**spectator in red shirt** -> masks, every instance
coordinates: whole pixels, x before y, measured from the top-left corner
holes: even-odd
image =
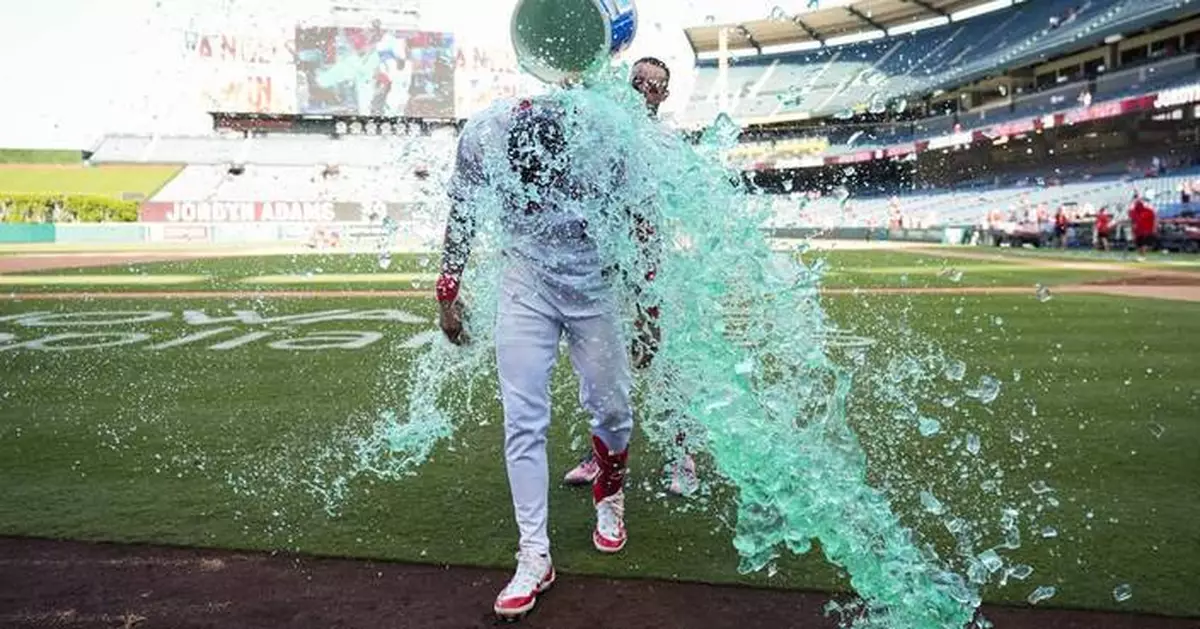
[[[1129,216],[1132,227],[1135,246],[1138,250],[1140,258],[1144,259],[1147,250],[1153,246],[1156,239],[1156,215],[1154,210],[1142,199],[1140,195],[1135,193],[1134,200],[1129,212]]]
[[[1054,220],[1054,231],[1059,247],[1065,249],[1067,245],[1067,238],[1068,220],[1063,208],[1061,206],[1057,211]]]
[[[1096,218],[1096,242],[1098,247],[1105,251],[1110,249],[1111,216],[1105,207],[1101,207]]]

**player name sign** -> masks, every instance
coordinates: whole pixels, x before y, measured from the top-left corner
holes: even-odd
[[[430,320],[397,309],[359,310],[337,309],[299,313],[265,315],[253,310],[234,310],[226,314],[212,315],[203,310],[184,310],[180,313],[159,310],[125,311],[92,310],[75,312],[38,311],[0,316],[0,352],[61,352],[126,348],[159,351],[183,348],[224,351],[247,347],[266,347],[274,350],[297,351],[339,351],[363,349],[383,339],[386,332],[403,332],[399,349],[413,349],[432,343],[440,337],[440,331],[428,328]],[[375,329],[361,330],[361,323],[371,323]]]
[[[139,211],[139,220],[146,222],[198,223],[248,222],[332,222],[339,219],[335,204],[331,202],[277,202],[253,201],[249,202],[185,202],[165,203],[155,202],[143,204]],[[347,213],[349,220],[356,220],[359,216],[358,204],[354,204]]]
[[[238,202],[185,201],[167,202],[143,202],[139,209],[139,221],[153,223],[198,224],[227,223],[306,223],[363,222],[380,221],[386,216],[398,221],[412,220],[420,204],[377,201],[352,202],[292,201],[261,201]]]

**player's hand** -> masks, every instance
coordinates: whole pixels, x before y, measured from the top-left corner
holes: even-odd
[[[659,327],[655,318],[644,313],[639,310],[639,314],[635,323],[634,337],[631,350],[633,366],[637,369],[644,369],[650,366],[657,351],[661,340],[661,335]]]
[[[468,342],[468,337],[464,329],[464,307],[461,299],[457,299],[452,302],[439,302],[439,324],[443,332],[451,343],[461,346]]]

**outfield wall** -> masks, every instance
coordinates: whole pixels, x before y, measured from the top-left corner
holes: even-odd
[[[156,245],[236,246],[242,244],[270,244],[342,248],[352,250],[377,249],[386,242],[393,249],[427,249],[441,242],[441,228],[412,221],[396,223],[396,231],[390,235],[382,225],[357,221],[320,223],[304,222],[252,223],[175,223],[153,222],[125,223],[46,223],[42,224],[0,223],[0,244],[125,245],[133,247],[139,244]]]
[[[56,225],[50,224],[0,223],[0,243],[19,244],[33,244],[52,243],[56,242]]]
[[[398,222],[396,231],[390,238],[382,225],[359,222],[199,223],[68,223],[46,224],[0,223],[0,244],[125,245],[235,246],[242,244],[277,244],[353,250],[373,250],[385,245],[396,250],[430,250],[441,244],[441,226],[421,222]],[[795,239],[820,239],[893,241],[959,244],[962,240],[963,228],[893,229],[856,227],[834,228],[770,227],[763,230],[772,238]]]

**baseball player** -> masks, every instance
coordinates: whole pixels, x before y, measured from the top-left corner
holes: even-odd
[[[414,75],[413,62],[409,59],[407,42],[388,33],[376,46],[375,50],[379,63],[376,80],[379,91],[375,96],[372,105],[372,113],[378,115],[401,116],[405,115]]]
[[[634,62],[631,71],[631,83],[634,89],[642,95],[651,116],[656,118],[660,107],[669,95],[670,70],[662,60],[654,57],[646,57]],[[680,458],[672,463],[667,490],[674,495],[685,495],[694,490],[698,483],[693,457],[685,452]],[[599,473],[600,467],[590,450],[582,458],[579,463],[565,474],[564,483],[578,486],[589,485],[594,481]],[[683,447],[685,435],[681,432],[677,438],[677,445]]]
[[[605,554],[619,552],[626,543],[623,487],[632,425],[630,355],[623,343],[613,268],[602,261],[601,245],[594,231],[605,229],[587,222],[587,210],[614,198],[619,179],[571,167],[574,160],[582,158],[577,135],[566,133],[567,117],[550,97],[533,100],[501,101],[471,120],[462,131],[450,191],[452,206],[447,225],[441,273],[436,286],[441,328],[451,343],[464,344],[463,309],[457,297],[482,203],[499,203],[505,240],[502,251],[504,263],[494,337],[505,426],[505,459],[520,541],[515,575],[495,600],[493,611],[504,619],[525,615],[555,579],[547,531],[548,471],[545,441],[550,419],[549,379],[561,337],[565,335],[572,364],[580,380],[580,400],[591,416],[593,454],[597,469],[592,491],[597,520],[592,535],[594,547]],[[653,321],[638,320],[634,361],[647,362],[655,350]],[[641,220],[631,208],[602,208],[628,216],[630,225],[620,236],[641,239],[644,232],[633,225]],[[589,125],[585,112],[576,112],[571,124]],[[616,163],[610,172],[622,172],[629,165]],[[622,145],[604,148],[621,152]]]

